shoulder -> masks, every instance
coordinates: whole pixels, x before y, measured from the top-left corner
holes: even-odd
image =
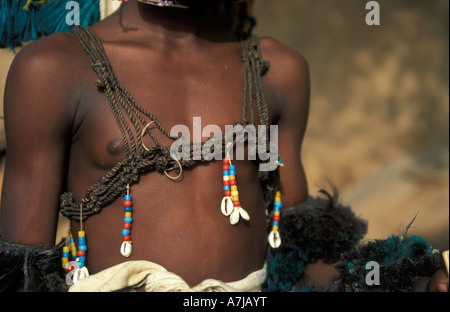
[[[71,72],[78,67],[74,64],[80,55],[79,50],[80,45],[78,44],[76,39],[73,35],[66,33],[57,33],[25,45],[18,53],[11,64],[10,73],[27,73],[30,75],[39,75],[41,79],[51,79],[60,75]]]
[[[80,102],[83,77],[82,68],[87,65],[80,65],[83,61],[81,57],[82,49],[74,35],[58,33],[27,44],[19,51],[13,60],[8,73],[4,90],[4,107],[5,123],[13,127],[15,121],[23,119],[25,115],[40,119],[44,118],[59,125],[61,129],[70,128]]]
[[[56,104],[61,109],[67,111],[68,108],[74,108],[77,102],[76,94],[82,80],[81,68],[86,66],[87,57],[82,58],[82,49],[75,36],[67,33],[57,33],[28,44],[21,49],[14,58],[8,72],[5,88],[5,106],[14,106],[18,108],[22,106],[24,101],[30,102],[30,98],[35,105],[53,105],[57,109]]]
[[[273,89],[277,95],[278,101],[283,112],[289,111],[295,114],[300,113],[305,114],[309,108],[310,86],[310,75],[308,62],[301,53],[273,38],[269,37],[260,37],[260,43],[262,58],[270,62],[270,66],[265,78],[265,82],[269,88]]]
[[[305,78],[309,76],[309,67],[307,61],[303,55],[299,52],[279,41],[271,37],[260,37],[260,42],[261,52],[264,59],[270,61],[271,66],[270,75],[283,80],[283,81],[291,79]]]

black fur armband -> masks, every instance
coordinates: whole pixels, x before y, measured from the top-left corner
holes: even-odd
[[[62,244],[57,246],[41,247],[14,244],[2,241],[0,237],[0,292],[64,292],[68,289],[65,282],[64,273],[61,263],[61,256]]]
[[[342,254],[352,250],[359,241],[367,233],[367,223],[363,220],[356,217],[350,208],[339,203],[337,192],[333,196],[323,190],[321,192],[325,197],[310,198],[302,204],[282,210],[279,230],[282,243],[278,249],[269,248],[267,260],[267,277],[263,287],[263,291],[273,292],[280,291],[292,291],[297,281],[301,280],[306,265],[321,260],[326,263],[336,263],[340,259]]]

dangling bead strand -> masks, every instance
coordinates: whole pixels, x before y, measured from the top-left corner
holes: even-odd
[[[85,267],[86,257],[87,246],[86,243],[85,231],[79,231],[78,234],[78,247],[77,256],[78,254],[77,262],[77,266],[78,268],[82,268]]]
[[[88,270],[85,264],[86,262],[86,255],[87,249],[86,238],[86,234],[83,228],[82,211],[82,205],[80,205],[80,231],[78,231],[78,247],[76,263],[76,268],[73,275],[73,281],[76,285],[80,280],[85,278],[89,276]]]
[[[224,158],[222,167],[223,173],[223,183],[224,197],[221,204],[221,210],[224,215],[230,217],[230,222],[232,225],[236,225],[241,217],[245,220],[250,220],[250,216],[241,206],[237,185],[236,176],[235,166],[231,164],[230,158]]]
[[[77,250],[72,234],[70,230],[69,237],[69,244],[71,255],[71,259],[74,260],[76,259],[77,255]]]
[[[279,232],[279,226],[281,211],[282,204],[281,199],[281,194],[278,190],[275,197],[274,206],[274,212],[272,225],[272,229],[269,235],[268,240],[272,248],[279,248],[281,244],[281,238]]]
[[[123,256],[127,258],[131,256],[132,252],[131,230],[132,216],[132,212],[133,210],[132,205],[132,201],[130,193],[130,188],[128,184],[127,187],[127,193],[124,198],[124,208],[125,214],[123,227],[122,231],[123,243],[122,243],[120,251]]]
[[[70,250],[68,246],[64,246],[63,249],[62,262],[62,266],[65,270],[67,266],[69,261],[69,252]]]

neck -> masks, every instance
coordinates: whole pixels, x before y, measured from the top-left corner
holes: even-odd
[[[135,0],[130,0],[123,3],[121,7],[116,14],[124,28],[144,30],[148,30],[153,32],[158,31],[166,36],[174,36],[179,37],[190,36],[194,35],[198,37],[205,37],[217,31],[223,32],[224,28],[220,24],[213,14],[213,5],[207,1],[200,5],[192,6],[186,9],[180,8],[160,7],[149,4],[142,3]]]

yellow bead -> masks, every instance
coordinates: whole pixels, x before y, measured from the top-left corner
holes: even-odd
[[[273,230],[274,232],[279,230],[279,226],[273,226],[272,228],[272,232]]]
[[[235,195],[236,196],[232,196],[233,201],[239,201],[239,196]]]
[[[236,180],[236,179],[235,175],[230,175],[229,178],[229,180]]]
[[[132,213],[130,212],[125,212],[125,217],[130,218],[132,217]]]
[[[279,211],[274,211],[274,216],[280,216],[281,212]]]
[[[231,194],[233,196],[238,196],[239,194],[240,193],[236,190],[237,191],[232,191]]]
[[[69,252],[69,247],[68,246],[64,246],[63,248],[63,252]]]
[[[79,231],[78,233],[78,237],[85,237],[85,231]]]
[[[238,190],[236,185],[232,185],[231,187],[231,191],[237,191]]]
[[[276,193],[276,197],[281,197],[281,195],[280,191],[277,191]]]

